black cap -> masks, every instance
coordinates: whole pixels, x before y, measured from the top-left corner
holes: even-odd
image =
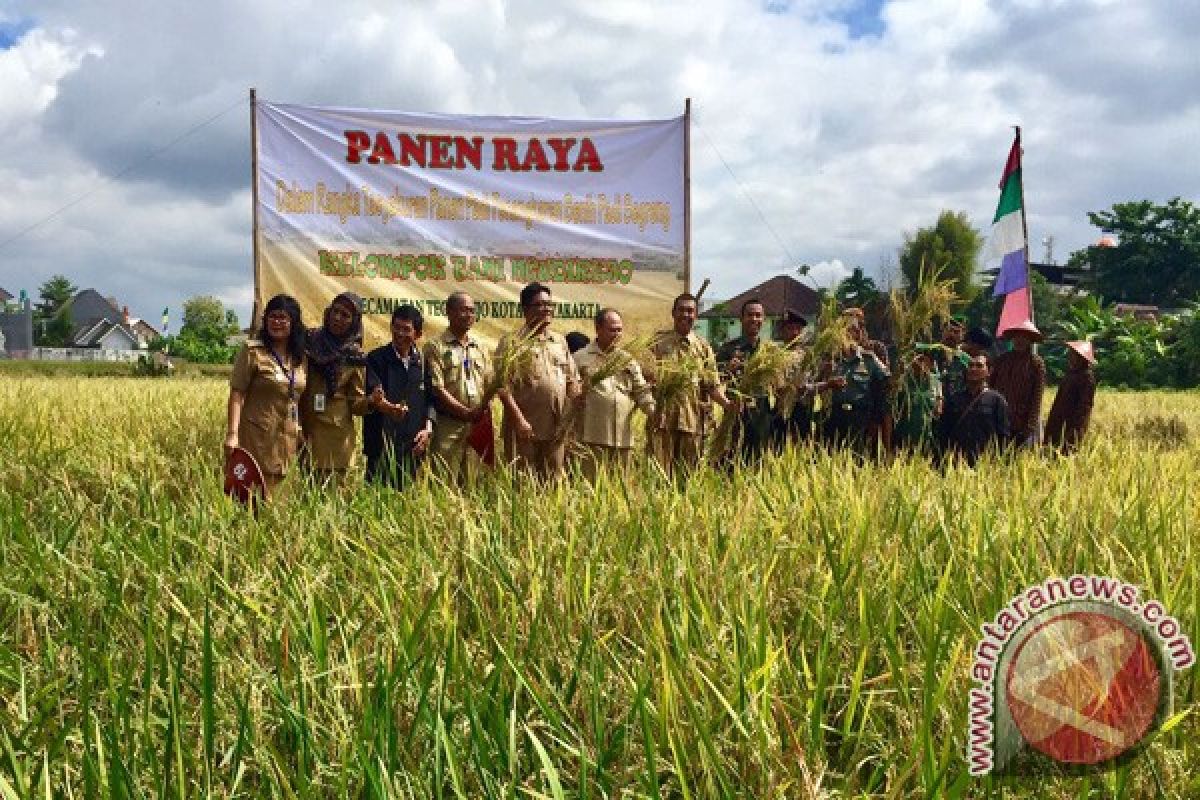
[[[803,327],[807,327],[808,321],[796,310],[789,308],[784,311],[781,319],[782,324],[797,324]]]
[[[990,348],[993,344],[993,338],[987,331],[980,327],[973,327],[965,334],[965,341],[976,345],[982,348]]]

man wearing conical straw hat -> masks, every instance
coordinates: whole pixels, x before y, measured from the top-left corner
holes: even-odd
[[[1093,368],[1096,360],[1092,343],[1085,341],[1072,341],[1067,343],[1068,353],[1067,371],[1059,385],[1046,424],[1046,440],[1049,445],[1058,449],[1065,454],[1075,451],[1087,432],[1093,407],[1096,388],[1096,379]]]
[[[1044,362],[1033,350],[1033,345],[1043,339],[1042,334],[1031,321],[1026,320],[1003,331],[1000,337],[1012,342],[1012,350],[997,356],[992,367],[990,385],[1004,397],[1008,405],[1011,441],[1019,447],[1028,447],[1038,444],[1040,436],[1041,413],[1046,374]]]

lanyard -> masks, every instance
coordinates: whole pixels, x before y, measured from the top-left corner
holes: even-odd
[[[294,401],[295,399],[295,368],[293,367],[289,370],[285,368],[282,360],[273,348],[267,348],[278,365],[281,371],[287,375],[288,381],[288,399]]]

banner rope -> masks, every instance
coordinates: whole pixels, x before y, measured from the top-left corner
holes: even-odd
[[[200,130],[214,123],[235,109],[244,105],[246,101],[244,96],[239,95],[238,99],[219,112],[186,130],[167,143],[134,161],[117,172],[102,179],[94,186],[49,214],[24,228],[12,236],[0,242],[0,250],[50,221],[66,211],[82,202],[109,184],[133,171],[139,166],[149,162]]]
[[[776,231],[752,196],[738,178],[711,138],[703,127],[693,118],[693,123],[700,131],[740,191],[755,211],[760,219],[779,245],[789,260],[789,269],[793,268],[798,262],[782,238]]]

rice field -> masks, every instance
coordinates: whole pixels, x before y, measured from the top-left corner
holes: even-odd
[[[1194,639],[1200,607],[1197,555],[1200,394],[1101,392],[1087,448],[1071,460],[1031,457],[939,472],[919,460],[861,466],[842,456],[799,450],[732,477],[705,470],[679,488],[651,469],[538,489],[499,473],[468,493],[431,481],[400,494],[360,487],[322,491],[295,483],[286,499],[250,517],[223,498],[218,474],[226,388],[220,379],[51,378],[0,375],[0,798],[90,797],[439,798],[1194,797],[1200,795],[1200,726],[1190,712],[1135,759],[1104,775],[975,779],[964,761],[970,659],[980,625],[1025,587],[1052,575],[1104,573],[1138,584],[1176,616]],[[1176,680],[1175,711],[1195,710],[1198,692],[1191,670]]]

